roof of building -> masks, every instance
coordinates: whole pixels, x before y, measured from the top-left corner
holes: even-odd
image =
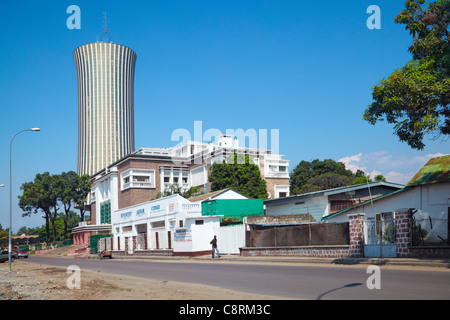
[[[381,182],[372,182],[368,184],[363,184],[353,185],[335,188],[323,190],[307,193],[289,196],[287,197],[272,199],[263,201],[266,204],[271,204],[285,202],[295,201],[301,199],[314,197],[321,196],[325,196],[347,192],[362,189],[364,189],[368,187],[373,188],[379,186],[385,186],[390,187],[396,189],[401,189],[405,186],[400,184],[380,181]]]
[[[351,210],[368,204],[386,198],[404,191],[408,190],[410,188],[403,188],[394,191],[390,193],[384,194],[361,203],[356,204],[352,206],[337,212],[328,215],[322,218],[321,221],[323,221],[335,216],[336,216]]]
[[[406,185],[404,188],[380,196],[362,203],[357,204],[353,206],[334,213],[322,218],[322,221],[327,219],[341,214],[364,205],[392,196],[399,193],[410,189],[415,186],[437,183],[442,182],[450,182],[450,155],[445,156],[433,158],[428,161],[419,171]]]
[[[412,179],[407,183],[406,187],[418,186],[419,185],[430,184],[444,182],[450,182],[450,155],[445,155],[447,156],[438,157],[430,159]]]
[[[241,195],[247,198],[249,198],[248,197],[242,194],[231,188],[228,188],[224,189],[212,192],[205,194],[199,195],[186,199],[192,202],[196,202],[200,201],[211,200],[219,195],[231,190],[232,191]]]
[[[28,239],[37,238],[40,236],[38,235],[24,235],[24,234],[20,236],[12,236],[13,239]]]

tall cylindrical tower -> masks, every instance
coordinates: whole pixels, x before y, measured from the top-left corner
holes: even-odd
[[[92,175],[119,159],[133,152],[135,148],[134,139],[134,81],[136,54],[133,50],[124,46],[108,42],[98,42],[83,45],[75,49],[73,53],[76,67],[78,90],[78,159],[77,170],[80,175],[87,174]]]

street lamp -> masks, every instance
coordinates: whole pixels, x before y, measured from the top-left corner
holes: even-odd
[[[10,208],[9,212],[10,216],[9,231],[9,248],[8,255],[9,259],[8,260],[9,266],[9,270],[11,270],[11,261],[12,243],[11,239],[12,231],[12,143],[15,137],[19,134],[26,131],[40,131],[40,128],[30,128],[32,129],[27,129],[17,132],[12,138],[10,142]]]

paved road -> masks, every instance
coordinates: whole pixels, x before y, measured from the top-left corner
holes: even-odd
[[[371,276],[364,267],[353,267],[304,265],[249,264],[223,263],[219,260],[211,262],[170,262],[142,260],[138,261],[124,260],[101,260],[54,258],[31,256],[29,262],[65,267],[75,264],[82,269],[139,277],[161,281],[173,281],[203,284],[217,286],[242,291],[288,298],[317,300],[318,299],[367,299],[450,299],[450,270],[400,270],[381,268],[381,289],[367,289],[366,280]]]

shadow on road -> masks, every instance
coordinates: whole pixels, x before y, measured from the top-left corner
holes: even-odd
[[[321,300],[324,296],[330,293],[341,289],[354,287],[362,285],[364,283],[351,283],[346,285],[345,285],[341,287],[336,288],[325,292],[318,296],[317,299],[317,300]]]

